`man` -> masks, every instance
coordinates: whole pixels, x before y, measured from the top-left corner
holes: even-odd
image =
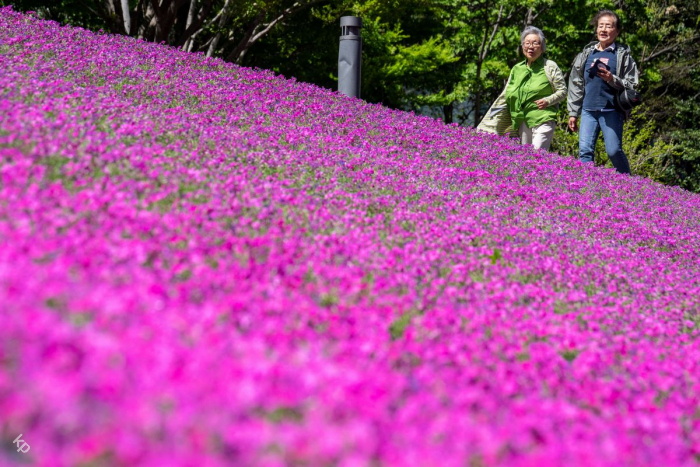
[[[623,113],[615,108],[615,96],[617,91],[625,88],[633,89],[638,85],[639,72],[627,46],[616,42],[621,29],[621,21],[617,14],[609,10],[600,10],[590,22],[595,27],[596,41],[589,43],[575,59],[569,77],[568,95],[569,127],[573,132],[577,131],[577,119],[581,116],[579,139],[579,157],[582,162],[593,162],[596,142],[602,129],[606,152],[617,172],[629,174],[630,169],[628,160],[622,149]]]

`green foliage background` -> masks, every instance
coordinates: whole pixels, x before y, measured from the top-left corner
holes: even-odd
[[[700,3],[696,0],[661,1],[624,0],[577,0],[564,2],[551,0],[347,0],[306,0],[309,6],[285,18],[236,60],[243,65],[271,69],[280,74],[334,89],[337,85],[337,56],[340,15],[357,15],[363,18],[363,56],[362,97],[367,101],[430,115],[463,125],[475,125],[504,85],[511,67],[522,59],[519,44],[519,33],[528,23],[540,27],[547,37],[548,55],[567,73],[576,54],[593,36],[589,20],[598,9],[607,8],[615,10],[622,17],[623,29],[619,40],[630,45],[642,73],[640,86],[644,102],[625,125],[624,148],[629,157],[633,173],[700,193],[700,32]],[[107,0],[0,0],[0,4],[11,4],[18,10],[35,10],[39,16],[78,26],[115,31],[118,22],[99,13]],[[206,32],[237,38],[251,17],[273,15],[295,5],[295,0],[238,0],[227,24]],[[577,157],[577,135],[566,131],[566,112],[562,107],[552,150],[569,157]],[[182,43],[182,28],[176,24],[166,41],[173,45]],[[610,165],[601,143],[596,154],[596,164]],[[229,58],[230,49],[223,44],[213,54]],[[214,0],[212,16],[223,8],[225,0]],[[145,0],[130,0],[133,9]]]

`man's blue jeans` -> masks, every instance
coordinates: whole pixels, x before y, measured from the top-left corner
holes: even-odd
[[[628,160],[622,149],[622,134],[624,121],[622,115],[616,111],[589,111],[584,109],[581,114],[581,118],[579,132],[579,157],[582,162],[594,162],[595,146],[600,132],[602,129],[606,151],[609,158],[616,170],[621,173],[630,173],[630,168]]]

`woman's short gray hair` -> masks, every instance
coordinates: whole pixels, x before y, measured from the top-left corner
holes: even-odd
[[[528,26],[521,32],[521,46],[525,39],[525,37],[531,34],[538,34],[541,45],[542,52],[545,53],[546,51],[546,42],[544,34],[539,28],[532,26]]]

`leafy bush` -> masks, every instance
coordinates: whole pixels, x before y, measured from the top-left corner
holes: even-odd
[[[680,176],[676,173],[678,164],[676,160],[684,152],[683,148],[673,141],[669,142],[659,139],[655,123],[645,120],[643,114],[635,113],[624,124],[622,146],[629,161],[632,174],[670,185],[680,185]],[[572,133],[567,128],[568,118],[565,111],[560,110],[551,150],[567,157],[577,159],[579,151],[578,140],[578,133]],[[597,141],[594,161],[597,166],[612,167],[605,149],[602,132]]]

